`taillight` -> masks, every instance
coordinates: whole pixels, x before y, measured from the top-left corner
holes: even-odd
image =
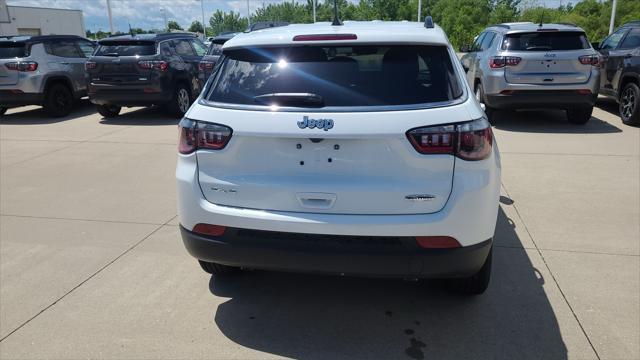
[[[215,62],[209,61],[200,61],[199,64],[199,70],[204,71],[209,70],[213,70],[214,66],[215,66]]]
[[[586,55],[578,57],[581,64],[586,65],[598,66],[599,64],[599,56],[597,55]]]
[[[5,67],[6,67],[10,70],[12,70],[24,72],[29,72],[36,71],[38,67],[38,63],[33,61],[20,61],[18,62],[11,62],[5,63]]]
[[[204,149],[219,150],[224,148],[231,138],[232,133],[232,129],[226,126],[217,124],[200,122],[184,118],[179,125],[179,140],[178,149],[181,154],[188,154],[200,149]]]
[[[494,69],[497,68],[502,68],[506,66],[514,66],[518,65],[521,60],[521,58],[520,57],[508,56],[497,56],[489,58],[489,66]]]
[[[324,41],[345,40],[357,40],[357,34],[310,34],[308,35],[297,35],[293,37],[293,41]]]
[[[142,60],[144,61],[139,61],[138,64],[142,69],[153,69],[162,71],[166,71],[167,70],[169,65],[168,62],[164,61],[160,61]]]
[[[462,159],[473,161],[485,159],[489,156],[492,146],[492,131],[490,125],[486,119],[482,118],[476,120],[459,124],[441,125],[417,128],[407,132],[407,136],[412,145],[419,153],[426,154],[449,154],[454,155]]]
[[[89,61],[88,61],[86,62],[85,63],[85,70],[92,70],[97,68],[97,63]]]

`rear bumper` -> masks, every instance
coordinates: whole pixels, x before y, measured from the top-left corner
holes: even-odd
[[[43,93],[24,93],[16,94],[11,91],[7,90],[0,90],[0,106],[13,107],[17,106],[32,105],[41,105],[43,101]]]
[[[365,237],[318,235],[262,231],[232,228],[227,228],[225,235],[218,237],[206,237],[191,232],[180,226],[182,238],[189,253],[197,259],[226,265],[268,270],[387,277],[446,278],[469,276],[477,272],[483,265],[492,245],[491,239],[470,246],[452,249],[421,249],[412,237]]]
[[[579,107],[593,107],[597,98],[597,94],[581,94],[576,90],[515,90],[509,94],[485,95],[486,104],[490,107],[498,109],[516,109],[520,108],[543,109],[547,108],[564,109]]]
[[[149,92],[150,89],[141,88],[129,89],[118,87],[101,88],[93,85],[89,89],[89,98],[92,103],[99,105],[137,106],[143,106],[158,105],[171,100],[172,93],[168,91],[163,91],[156,89],[152,89],[158,92]]]

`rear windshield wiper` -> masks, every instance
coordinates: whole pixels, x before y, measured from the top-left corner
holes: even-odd
[[[101,55],[103,56],[118,57],[119,57],[119,54],[117,53],[112,52],[110,53],[105,53]]]
[[[550,46],[529,46],[531,47],[527,47],[526,50],[552,50],[552,47]]]
[[[262,104],[269,105],[285,106],[314,107],[320,107],[324,106],[324,99],[319,95],[311,93],[269,93],[260,95],[254,97],[255,101]]]

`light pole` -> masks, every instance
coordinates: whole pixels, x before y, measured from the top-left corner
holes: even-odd
[[[203,4],[204,0],[200,0],[201,4],[202,17],[203,37],[203,42],[206,38],[206,30],[205,19],[204,6]]]
[[[114,30],[113,21],[112,17],[111,4],[110,0],[106,0],[107,4],[108,18],[109,19],[110,31],[111,35],[114,35]]]
[[[317,0],[313,0],[312,4],[313,8],[313,21],[315,24],[316,20],[316,12],[317,4]]]
[[[249,0],[247,0],[247,12],[248,26],[250,29],[251,25],[250,12]]]
[[[167,32],[169,31],[168,26],[166,10],[165,8],[160,8],[161,13],[162,12],[164,20],[165,30]]]
[[[421,22],[421,6],[422,0],[418,0],[418,20],[416,21]]]
[[[614,28],[615,16],[616,14],[617,0],[613,0],[611,16],[609,30],[609,34],[611,34],[613,32]]]

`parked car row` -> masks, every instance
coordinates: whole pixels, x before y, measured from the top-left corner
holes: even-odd
[[[218,57],[203,60],[204,55],[220,48],[220,40],[207,49],[201,41],[192,34],[178,33],[129,35],[106,38],[96,43],[78,36],[33,36],[0,38],[0,115],[9,107],[28,105],[42,105],[47,113],[53,117],[67,116],[71,111],[77,100],[87,95],[99,112],[104,117],[117,116],[122,107],[159,105],[177,116],[182,116],[200,92]]]
[[[496,110],[533,108],[543,109],[554,108],[566,110],[569,122],[583,125],[590,119],[593,107],[599,93],[616,99],[619,103],[621,119],[627,124],[640,124],[640,22],[627,23],[603,41],[601,46],[589,43],[583,29],[571,24],[537,24],[526,22],[494,25],[485,29],[471,45],[463,46],[460,50],[467,53],[460,59],[469,83],[474,90],[475,95],[490,118]]]

